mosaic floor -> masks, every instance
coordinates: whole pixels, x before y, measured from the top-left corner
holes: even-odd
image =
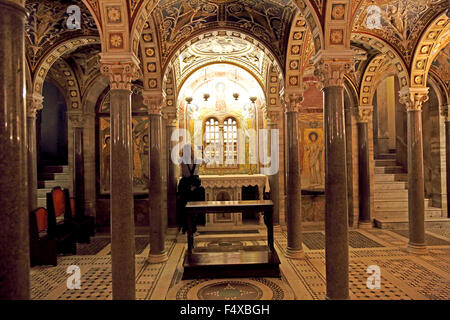
[[[203,300],[260,300],[324,299],[326,292],[325,269],[325,253],[324,249],[325,235],[323,231],[309,231],[304,233],[305,260],[288,259],[284,257],[287,241],[285,232],[276,232],[275,237],[276,246],[281,262],[281,278],[267,278],[182,280],[182,262],[187,244],[184,236],[173,237],[166,242],[169,258],[169,262],[158,264],[149,264],[146,259],[149,253],[148,236],[136,236],[136,299]],[[450,299],[450,232],[446,229],[434,228],[427,231],[428,254],[423,256],[412,255],[406,252],[408,231],[393,231],[376,229],[350,230],[349,235],[350,265],[350,299],[390,300],[395,299]],[[111,299],[111,273],[110,238],[106,236],[98,236],[93,239],[89,245],[78,245],[78,256],[58,256],[58,267],[39,266],[31,269],[32,299],[51,299],[66,300],[81,299],[96,300]],[[256,226],[248,226],[245,230],[230,232],[220,232],[212,230],[204,230],[196,239],[197,251],[212,250],[225,251],[244,250],[249,246],[262,245],[266,243],[265,230]],[[67,289],[67,281],[68,277],[67,268],[72,265],[79,266],[81,274],[81,289]],[[380,289],[369,289],[367,283],[369,266],[379,266],[381,273]]]

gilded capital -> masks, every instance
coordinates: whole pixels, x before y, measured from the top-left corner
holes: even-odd
[[[70,113],[68,117],[73,127],[78,128],[83,128],[85,123],[85,118],[83,114],[79,113]]]
[[[163,118],[167,121],[169,125],[176,125],[177,117],[177,109],[174,107],[165,107],[163,111]]]
[[[41,94],[35,93],[31,94],[27,94],[26,98],[27,114],[28,117],[35,117],[38,110],[42,110],[43,108],[43,101],[44,97]]]
[[[358,106],[360,107],[354,109],[355,113],[356,121],[359,123],[367,123],[372,120],[373,108],[372,106]]]
[[[285,94],[284,99],[285,108],[286,112],[297,112],[300,110],[302,101],[303,101],[303,97],[301,92],[294,92],[296,93],[291,93]]]
[[[158,92],[159,93],[153,92],[148,92],[144,91],[143,94],[143,102],[148,108],[148,114],[151,115],[162,115],[162,105],[164,100],[162,94]]]
[[[317,55],[313,58],[313,62],[315,66],[315,75],[318,77],[322,87],[339,86],[344,86],[344,75],[352,69],[354,54],[352,50],[347,51],[340,51],[336,52],[332,51],[319,51]]]
[[[428,93],[430,88],[404,88],[399,93],[400,98],[399,99],[400,103],[405,105],[407,111],[421,111],[423,106],[424,102],[428,101],[429,98]]]
[[[112,61],[115,59],[107,58],[102,56],[102,61],[101,71],[104,75],[108,77],[110,81],[110,86],[112,90],[132,90],[132,81],[139,78],[139,70],[138,63],[133,60],[118,62]]]

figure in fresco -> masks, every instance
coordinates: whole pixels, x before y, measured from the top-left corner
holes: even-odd
[[[104,143],[102,151],[102,165],[103,173],[102,171],[103,182],[102,180],[103,191],[108,191],[110,188],[110,161],[111,157],[110,153],[111,149],[110,144],[110,136],[106,136],[104,140]]]
[[[308,136],[310,142],[305,149],[308,154],[308,158],[310,174],[310,185],[322,185],[322,159],[323,147],[318,141],[318,137],[319,137],[317,133],[313,131]]]
[[[226,111],[227,106],[226,101],[226,93],[225,95],[226,88],[225,84],[222,82],[218,82],[220,83],[217,83],[215,88],[216,90],[216,111],[222,112]]]

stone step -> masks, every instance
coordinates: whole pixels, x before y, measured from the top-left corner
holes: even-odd
[[[38,207],[42,207],[46,208],[47,206],[46,201],[46,197],[39,197],[37,200],[37,207],[40,208]]]
[[[375,211],[380,211],[386,209],[403,209],[408,210],[408,199],[406,198],[405,200],[391,199],[386,199],[388,200],[382,199],[383,200],[377,199],[374,200],[374,205]],[[431,207],[431,203],[430,199],[425,199],[425,200],[424,204],[426,209],[430,208]]]
[[[375,182],[374,185],[374,191],[377,192],[379,191],[390,192],[391,190],[400,191],[407,189],[407,181],[394,181],[388,182],[390,181],[387,181],[383,182]]]
[[[70,180],[70,174],[68,173],[39,173],[38,175],[38,179],[39,181],[54,180]]]
[[[386,182],[393,181],[391,182],[402,181],[408,181],[408,175],[405,173],[399,173],[395,174],[375,174],[374,177],[374,183],[381,182]]]
[[[37,191],[37,197],[40,198],[46,198],[46,195],[47,193],[52,191],[52,189],[50,188],[39,188]]]
[[[393,166],[397,166],[397,161],[393,159],[375,159],[375,165],[376,167]]]
[[[394,199],[408,199],[408,191],[409,190],[406,189],[402,190],[389,190],[383,191],[385,190],[379,190],[374,193],[374,198],[375,200]]]
[[[69,168],[66,164],[65,166],[45,166],[42,171],[42,173],[69,173]]]
[[[55,187],[59,186],[63,188],[70,188],[72,183],[71,180],[48,180],[44,181],[39,181],[38,184],[38,188],[43,188],[47,189],[49,188],[51,189]]]
[[[375,167],[374,169],[374,173],[377,174],[387,174],[402,173],[406,173],[402,166],[385,166],[383,167]]]
[[[404,218],[375,218],[374,221],[375,227],[383,229],[389,229],[393,230],[408,229],[409,225],[408,224],[408,217]],[[425,218],[425,228],[434,228],[439,227],[446,228],[450,228],[450,219],[446,218]]]
[[[382,153],[375,155],[375,159],[379,160],[384,159],[396,159],[396,154],[394,153]]]
[[[377,218],[387,218],[392,219],[396,218],[407,219],[408,217],[408,209],[394,208],[386,208],[382,209],[375,209],[374,212],[374,217]],[[437,218],[441,217],[443,211],[439,208],[430,207],[425,209],[425,217],[428,218]]]

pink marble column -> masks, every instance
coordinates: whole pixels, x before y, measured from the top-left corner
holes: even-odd
[[[144,93],[144,104],[147,105],[150,121],[149,129],[150,133],[150,148],[149,173],[150,177],[149,186],[149,204],[150,244],[149,263],[160,263],[168,260],[165,248],[165,221],[167,218],[162,209],[162,186],[163,182],[162,159],[162,122],[161,105],[163,101],[161,94],[149,93]]]
[[[327,299],[349,299],[349,260],[348,237],[348,208],[346,150],[346,140],[344,106],[344,94],[343,79],[345,72],[349,70],[352,62],[353,52],[349,51],[320,51],[315,58],[315,64],[323,87],[324,107],[325,153],[325,190],[326,202],[325,207],[326,213],[325,218],[326,246],[326,269]]]
[[[74,193],[76,201],[75,208],[76,206],[76,213],[79,214],[84,215],[85,211],[85,188],[84,165],[84,143],[83,134],[85,119],[82,114],[70,114],[69,118],[72,124],[74,137],[73,141],[74,151],[73,158],[74,156],[74,161],[73,161],[75,169],[74,184]]]
[[[177,182],[177,164],[171,160],[171,149],[175,146],[176,142],[172,142],[171,138],[176,129],[176,108],[173,113],[167,114],[166,127],[167,165],[167,189],[168,227],[177,227],[176,214],[176,204]]]
[[[400,102],[406,106],[407,112],[407,129],[408,151],[408,205],[409,227],[409,236],[408,251],[415,254],[426,254],[427,250],[425,242],[425,212],[424,203],[425,199],[424,192],[424,175],[423,152],[422,115],[422,104],[428,100],[428,88],[410,88],[400,91]]]
[[[136,296],[135,287],[135,240],[134,217],[133,172],[133,154],[131,100],[131,80],[137,76],[137,64],[135,60],[121,62],[117,62],[102,54],[102,72],[110,77],[111,131],[111,191],[110,195],[111,227],[112,290],[114,300],[134,300]]]
[[[268,176],[270,188],[270,197],[274,204],[273,224],[279,228],[280,222],[280,210],[279,177],[279,171],[275,174]],[[269,149],[268,155],[272,156],[272,139],[271,130],[279,130],[277,123],[281,115],[281,112],[272,112],[268,111],[267,114],[267,130],[269,130],[267,145],[268,151]],[[262,190],[259,191],[262,192]]]
[[[298,110],[302,97],[298,94],[290,94],[286,99],[286,115],[287,137],[288,158],[287,177],[287,195],[286,199],[287,233],[287,242],[286,257],[294,259],[299,259],[304,258],[304,254],[302,244],[302,223],[301,190],[300,157],[300,153],[298,137]]]
[[[0,0],[0,140],[0,170],[2,174],[0,181],[0,207],[2,211],[0,215],[0,299],[29,299],[30,295],[29,276],[30,263],[29,259],[28,200],[28,171],[25,92],[25,54],[24,41],[26,12],[23,6],[12,1]]]

